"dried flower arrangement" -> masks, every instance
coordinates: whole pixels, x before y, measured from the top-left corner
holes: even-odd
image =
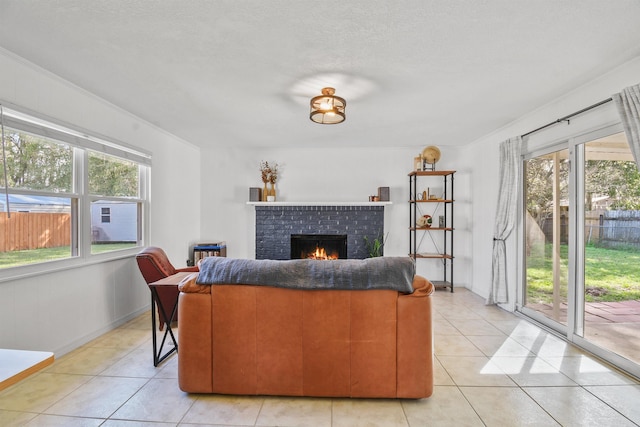
[[[261,161],[260,167],[261,175],[262,182],[266,184],[268,182],[272,184],[276,184],[278,177],[278,164],[273,162],[270,165],[268,161]]]

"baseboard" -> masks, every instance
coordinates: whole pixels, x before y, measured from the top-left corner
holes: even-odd
[[[68,344],[55,350],[54,353],[57,358],[62,356],[70,352],[100,336],[110,331],[115,329],[129,321],[139,316],[152,308],[149,303],[146,306],[110,323],[107,325],[91,333],[74,340]]]

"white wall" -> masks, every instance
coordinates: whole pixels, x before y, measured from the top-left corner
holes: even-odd
[[[4,50],[0,50],[0,100],[7,106],[14,105],[60,122],[72,124],[96,135],[102,135],[151,152],[153,164],[151,183],[150,244],[164,247],[175,266],[183,266],[187,258],[189,241],[197,239],[200,233],[199,181],[200,175],[199,149],[176,138]],[[0,347],[52,351],[59,355],[64,353],[111,328],[147,308],[150,301],[150,293],[139,272],[133,256],[125,258],[65,269],[36,276],[7,280],[7,270],[0,272]]]
[[[210,149],[202,149],[202,168],[206,183],[202,188],[202,232],[205,239],[219,239],[227,241],[227,253],[229,257],[255,258],[255,207],[246,204],[249,198],[249,187],[262,187],[259,170],[260,160],[275,161],[280,165],[281,175],[277,184],[278,201],[325,201],[357,202],[368,201],[368,196],[377,194],[377,187],[390,186],[390,197],[393,204],[385,208],[385,232],[389,233],[384,253],[388,256],[406,256],[409,252],[409,182],[408,173],[412,170],[413,160],[427,144],[420,142],[413,146],[367,149],[344,148],[327,150],[322,148],[308,147],[289,149],[277,148],[267,150]],[[439,170],[449,169],[458,170],[455,176],[455,227],[455,285],[468,286],[469,270],[471,257],[469,241],[470,231],[466,217],[470,211],[470,195],[464,188],[471,181],[468,168],[461,169],[460,149],[453,147],[441,147],[442,159],[437,165]],[[440,278],[439,265],[429,260],[418,260],[418,273],[427,277]],[[416,136],[416,141],[423,140]]]
[[[285,201],[364,201],[380,186],[390,186],[393,204],[385,210],[385,230],[390,233],[384,255],[406,255],[408,251],[408,173],[411,169],[413,157],[429,144],[405,142],[403,147],[364,150],[348,148],[327,150],[314,147],[290,149],[240,150],[231,148],[203,150],[202,171],[214,170],[212,182],[202,188],[202,225],[203,237],[227,240],[229,256],[254,258],[254,208],[246,205],[249,187],[262,187],[258,167],[261,160],[277,161],[284,169],[278,185],[278,199]],[[443,157],[437,168],[458,170],[455,176],[455,285],[467,287],[484,298],[488,296],[491,280],[491,262],[493,230],[498,191],[499,143],[511,137],[520,135],[607,98],[624,87],[639,83],[640,57],[572,92],[559,96],[557,100],[491,134],[462,146],[441,146]],[[574,134],[617,121],[613,103],[571,120],[571,126],[559,125],[528,138],[528,146],[537,146],[560,139],[570,133]],[[516,267],[517,233],[512,233],[507,242],[509,266],[508,277],[511,298],[515,296],[518,273]],[[428,277],[438,276],[440,272],[418,261],[418,272]],[[416,136],[416,141],[424,141],[424,136]]]
[[[491,263],[493,228],[498,191],[499,154],[498,149],[500,142],[514,136],[521,135],[608,98],[614,93],[620,92],[623,88],[640,83],[640,56],[589,83],[501,129],[470,144],[465,151],[466,162],[470,165],[473,179],[470,185],[472,210],[470,228],[472,232],[472,263],[473,279],[470,286],[474,292],[484,297],[488,296],[491,284]],[[526,138],[525,147],[541,147],[607,125],[619,122],[613,102],[571,119],[570,124],[562,123]],[[516,289],[520,272],[517,268],[518,233],[513,232],[507,241],[508,280],[510,301],[506,308],[514,309]]]
[[[381,186],[390,186],[392,205],[385,209],[385,229],[390,233],[384,254],[402,256],[408,253],[408,175],[415,155],[428,144],[422,134],[398,147],[383,149],[337,149],[307,148],[266,150],[223,148],[200,150],[181,140],[0,49],[0,100],[152,152],[153,162],[150,228],[150,244],[162,246],[176,265],[184,265],[189,243],[219,239],[227,240],[229,257],[254,258],[254,209],[246,204],[249,187],[262,187],[258,167],[261,160],[277,161],[282,166],[282,175],[278,185],[279,199],[290,201],[365,201]],[[132,257],[54,272],[44,275],[6,281],[0,281],[0,347],[47,350],[62,354],[148,307],[149,294]],[[438,169],[457,169],[455,195],[455,282],[483,296],[488,294],[491,276],[491,250],[498,177],[498,144],[505,139],[528,131],[607,97],[626,86],[638,83],[640,72],[639,58],[545,107],[491,134],[462,147],[441,147],[443,154]],[[515,293],[516,267],[513,261],[509,269],[510,290]],[[515,260],[516,239],[513,235],[508,242],[510,260]],[[418,273],[432,278],[434,272],[419,262]],[[603,113],[602,121],[611,120],[611,116]]]

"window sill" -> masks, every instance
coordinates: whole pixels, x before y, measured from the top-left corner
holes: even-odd
[[[81,268],[97,264],[105,263],[122,259],[132,258],[143,248],[139,247],[132,248],[81,257],[68,258],[20,266],[6,268],[0,270],[0,284],[4,282],[19,280],[37,276],[65,271],[72,269]]]

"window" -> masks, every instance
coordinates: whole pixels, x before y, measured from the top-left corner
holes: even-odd
[[[5,147],[9,188],[47,192],[49,193],[72,192],[73,160],[73,148],[67,144],[40,136],[30,134],[14,129],[5,127]],[[4,175],[1,180],[4,188]]]
[[[140,239],[139,234],[138,220],[142,207],[141,202],[133,202],[99,199],[91,202],[91,231],[92,235],[91,248],[91,253],[99,253],[111,250],[128,248],[137,246]]]
[[[142,224],[147,204],[147,177],[150,171],[150,159],[148,155],[113,142],[88,136],[83,133],[13,111],[3,110],[7,179],[0,173],[0,228],[5,232],[0,234],[0,269],[23,266],[62,259],[81,260],[96,254],[137,247],[143,244]]]
[[[111,215],[110,217],[111,212],[111,208],[106,207],[102,207],[104,208],[101,208],[101,222],[104,223],[110,223],[111,221]]]
[[[91,228],[92,236],[91,253],[99,253],[111,250],[135,247],[140,239],[139,232],[138,219],[142,211],[142,201],[139,197],[140,193],[140,167],[137,163],[103,153],[88,151],[88,184],[91,201]]]
[[[88,173],[89,183],[89,193],[92,195],[99,195],[101,196],[137,198],[140,194],[138,165],[134,162],[129,161],[105,154],[89,151],[89,169]]]

